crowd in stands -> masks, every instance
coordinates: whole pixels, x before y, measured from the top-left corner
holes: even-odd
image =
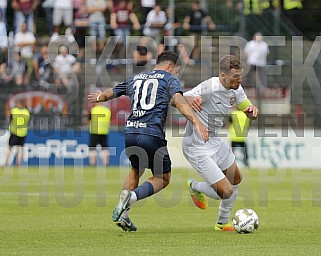
[[[0,0],[0,34],[1,38],[0,43],[0,82],[6,82],[13,81],[17,86],[30,85],[48,87],[50,83],[59,86],[70,86],[70,76],[77,75],[80,69],[80,62],[84,60],[86,43],[95,49],[98,57],[103,51],[109,36],[119,36],[115,50],[117,58],[126,58],[126,48],[128,41],[125,37],[131,35],[142,36],[140,43],[144,41],[154,39],[157,45],[154,54],[171,46],[178,53],[182,53],[183,63],[189,63],[189,54],[186,53],[184,45],[176,39],[166,42],[163,36],[170,35],[174,37],[182,34],[182,25],[178,20],[171,17],[170,8],[158,5],[155,0],[140,0],[140,10],[134,7],[132,0],[18,0],[6,1]],[[201,7],[196,0],[192,5],[198,5],[198,10],[194,9],[187,14],[189,21],[184,20],[184,29],[193,31],[197,28],[197,33],[203,29],[202,24],[203,19],[210,21],[209,28],[215,30],[215,24]],[[62,38],[67,38],[65,47],[60,47],[54,60],[49,61],[48,54],[48,44]],[[39,9],[43,12],[47,35],[37,35],[37,15]],[[129,58],[142,63],[137,53],[145,55],[142,51],[145,46],[137,44],[137,48]],[[69,54],[69,44],[76,42],[80,50],[78,54]],[[13,11],[12,26],[7,26],[7,11],[9,7]],[[146,62],[157,57],[146,52]],[[86,36],[96,39],[91,42],[85,40]],[[48,38],[39,43],[37,37]],[[13,31],[6,31],[9,27]],[[185,24],[190,23],[190,27]],[[195,59],[200,57],[195,55]],[[9,40],[5,37],[9,36]]]
[[[86,42],[95,49],[98,57],[103,51],[109,35],[119,36],[115,50],[117,58],[126,58],[126,36],[134,35],[143,37],[130,57],[136,65],[137,70],[141,70],[142,63],[147,62],[156,57],[145,51],[149,40],[153,39],[157,44],[155,52],[156,54],[165,49],[174,49],[181,56],[183,64],[192,64],[200,59],[200,37],[210,31],[215,31],[217,26],[210,15],[201,6],[198,0],[191,2],[190,10],[185,12],[185,17],[173,17],[171,10],[168,6],[159,6],[155,0],[140,0],[140,6],[134,6],[132,0],[18,0],[7,1],[0,0],[0,60],[0,81],[13,81],[17,86],[30,85],[42,86],[46,87],[52,83],[59,87],[69,86],[71,82],[70,77],[77,75],[80,70],[80,62],[84,60]],[[39,8],[44,13],[47,36],[47,41],[41,44],[35,39],[38,38],[36,23]],[[60,47],[54,60],[49,61],[48,54],[48,43],[59,39],[63,36],[68,39],[65,47]],[[189,48],[179,39],[180,35],[194,35],[194,47]],[[68,53],[68,44],[76,42],[80,50],[76,56]],[[13,10],[12,31],[7,31],[8,26],[7,11],[8,7]],[[229,8],[233,6],[237,1],[227,0],[225,5]],[[250,13],[254,10],[252,0],[245,0],[245,4],[251,2]],[[91,42],[84,39],[86,35],[96,39]],[[5,38],[10,34],[9,41]],[[163,36],[172,36],[167,39]],[[247,11],[246,5],[243,10]]]

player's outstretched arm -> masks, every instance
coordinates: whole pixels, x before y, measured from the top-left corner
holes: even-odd
[[[87,98],[90,103],[94,103],[107,101],[111,99],[115,98],[115,96],[112,88],[110,88],[102,92],[103,91],[98,91],[94,93],[90,93],[87,97]]]
[[[254,120],[256,120],[259,114],[259,111],[257,107],[253,105],[252,104],[251,102],[247,97],[244,101],[237,105],[238,109],[239,109],[245,113],[249,119]]]
[[[259,114],[259,111],[257,107],[253,105],[250,105],[246,107],[243,111],[247,116],[248,118],[252,120],[256,120]]]
[[[196,129],[198,133],[205,142],[208,141],[208,129],[203,125],[195,114],[193,110],[189,105],[183,95],[179,93],[176,93],[173,97],[173,103],[180,112],[191,122],[192,122]]]

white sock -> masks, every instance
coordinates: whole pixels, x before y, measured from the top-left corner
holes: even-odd
[[[213,199],[217,200],[221,199],[220,198],[216,192],[207,182],[203,182],[193,181],[191,185],[191,188],[196,191],[204,193],[207,196]]]
[[[130,205],[131,205],[135,202],[137,202],[137,196],[135,192],[133,191],[131,191],[131,197],[129,201]]]
[[[231,213],[233,206],[236,200],[238,194],[239,184],[235,185],[233,185],[233,192],[230,198],[221,200],[221,202],[219,208],[219,212],[218,216],[217,223],[225,224],[225,223],[229,222],[230,213]]]
[[[129,201],[130,205],[133,205],[131,204],[137,201],[137,196],[135,192],[131,191],[131,197]],[[128,217],[128,213],[129,209],[127,210],[125,210],[122,214],[121,216],[124,218],[127,218]]]

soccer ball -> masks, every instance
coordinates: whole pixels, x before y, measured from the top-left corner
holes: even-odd
[[[259,221],[259,220],[258,216],[254,210],[250,209],[241,209],[237,211],[236,212],[232,220],[233,226],[236,232],[241,233],[251,233],[257,229],[258,229]]]

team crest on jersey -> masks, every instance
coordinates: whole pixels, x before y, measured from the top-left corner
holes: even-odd
[[[230,105],[234,105],[234,104],[236,101],[236,97],[232,97],[234,98],[230,98]]]

